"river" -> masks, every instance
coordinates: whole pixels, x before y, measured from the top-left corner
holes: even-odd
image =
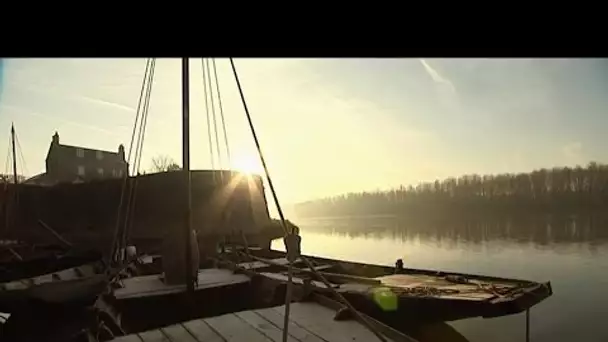
[[[416,227],[408,227],[397,218],[301,219],[294,222],[300,226],[303,254],[394,266],[395,259],[402,258],[406,267],[431,269],[551,282],[555,294],[531,309],[531,341],[537,342],[552,341],[608,341],[608,324],[604,320],[608,315],[608,240],[606,234],[608,227],[599,227],[574,221],[558,225],[541,225],[525,230],[513,228],[508,225],[474,226],[453,229],[443,227],[422,230]],[[489,319],[471,319],[448,323],[471,342],[492,341],[498,342],[525,341],[525,314]],[[272,248],[284,250],[281,240],[275,240]]]

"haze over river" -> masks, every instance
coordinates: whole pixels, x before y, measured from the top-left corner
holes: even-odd
[[[300,226],[303,253],[312,255],[393,266],[396,259],[402,258],[406,267],[449,271],[542,281],[551,281],[554,295],[531,309],[531,342],[555,341],[608,341],[608,227],[592,225],[593,220],[573,219],[559,224],[536,222],[523,228],[506,223],[498,223],[487,225],[433,226],[417,227],[391,217],[362,218],[295,219],[295,223]],[[471,319],[448,323],[471,342],[494,341],[498,342],[525,341],[525,316],[524,313],[505,317],[489,319]],[[282,241],[273,241],[273,248],[284,250]]]

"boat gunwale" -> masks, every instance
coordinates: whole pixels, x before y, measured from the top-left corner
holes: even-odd
[[[0,293],[9,293],[12,291],[23,291],[27,290],[31,288],[39,287],[51,283],[61,283],[85,279],[98,276],[107,276],[104,271],[98,272],[102,263],[101,261],[93,261],[77,266],[65,268],[54,272],[46,273],[30,277],[21,278],[5,282],[0,282]],[[64,272],[66,271],[79,269],[86,266],[90,266],[95,273],[90,275],[82,276],[72,279],[57,279],[59,280],[52,279],[52,276],[60,272]],[[27,282],[26,288],[22,288],[8,289],[6,287],[7,284],[15,283],[16,282]],[[36,284],[33,280],[44,277],[51,277],[52,280]]]
[[[478,303],[485,302],[494,305],[500,304],[506,302],[510,303],[519,301],[523,298],[527,299],[528,296],[539,295],[540,301],[547,298],[552,295],[552,288],[550,282],[535,283],[530,281],[526,282],[518,282],[519,287],[515,287],[505,294],[500,296],[495,296],[485,299],[473,300]],[[410,299],[412,298],[423,299],[435,299],[445,301],[458,301],[469,300],[464,298],[450,298],[443,296],[414,296],[402,294],[398,297]],[[238,263],[228,262],[229,267],[252,276],[260,276],[268,278],[263,272],[259,272],[242,267],[240,267]],[[267,263],[269,267],[277,266],[286,267],[285,265],[280,265]],[[327,260],[329,259],[311,257],[311,260]],[[462,274],[448,273],[442,272],[443,275],[460,275]],[[280,279],[270,278],[278,282],[285,283],[285,281]],[[367,265],[382,268],[389,268],[385,266],[373,265]],[[323,288],[315,287],[318,291],[323,291],[328,290]],[[389,288],[394,287],[390,285],[384,285]],[[337,261],[333,263],[339,263],[343,261]],[[431,275],[437,277],[437,273]],[[400,274],[408,274],[406,273],[397,273]],[[226,262],[225,260],[220,262]],[[264,261],[259,261],[264,263]]]
[[[444,277],[448,275],[461,276],[469,279],[484,280],[488,280],[498,282],[517,283],[521,289],[527,289],[534,288],[540,284],[550,284],[550,281],[536,281],[513,278],[507,278],[455,272],[429,269],[402,268],[402,270],[399,274],[418,274],[436,277],[440,276]],[[362,268],[367,267],[371,267],[381,269],[386,271],[391,270],[392,272],[385,274],[388,275],[396,274],[394,272],[395,268],[387,265],[369,264],[348,260],[339,260],[303,254],[301,255],[313,261],[323,261],[332,264],[350,264],[354,266]],[[282,257],[286,257],[286,253],[281,251],[270,249],[272,250],[264,250],[272,253],[276,253]],[[256,255],[255,250],[251,255]],[[347,274],[351,274],[348,272],[341,272]]]
[[[464,305],[463,310],[467,311],[475,307],[476,314],[468,314],[445,317],[439,320],[443,322],[467,319],[478,317],[485,318],[501,317],[519,313],[528,310],[545,299],[552,295],[552,291],[550,282],[536,284],[532,287],[520,288],[521,291],[513,295],[507,294],[501,297],[495,296],[486,299],[472,300],[465,298],[438,296],[420,296],[401,294],[398,296],[399,306],[403,308],[424,304],[416,304],[414,303],[432,302],[441,303],[446,306],[457,305]],[[234,272],[242,273],[252,277],[264,278],[283,285],[287,283],[287,279],[279,279],[267,276],[262,272],[240,266],[238,262],[222,259],[216,259],[218,267],[226,267]],[[313,285],[315,290],[310,294],[327,295],[330,290]],[[300,289],[298,292],[305,297],[307,292],[304,283],[293,282],[295,286]],[[397,316],[409,311],[406,309],[401,309],[397,311]],[[365,295],[361,291],[359,295]],[[343,292],[345,295],[349,292]]]

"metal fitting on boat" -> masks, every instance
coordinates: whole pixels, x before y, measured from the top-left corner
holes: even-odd
[[[301,236],[294,234],[289,234],[284,237],[284,243],[286,248],[287,254],[287,258],[290,262],[294,262],[298,258],[300,257],[301,253]]]

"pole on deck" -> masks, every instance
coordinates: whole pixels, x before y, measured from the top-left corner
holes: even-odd
[[[526,334],[525,341],[528,342],[530,341],[530,311],[528,308],[526,311],[526,328],[525,332]]]
[[[194,284],[191,272],[192,267],[191,250],[191,233],[192,229],[191,214],[191,186],[190,163],[189,118],[189,60],[187,57],[182,59],[182,100],[183,122],[182,130],[183,132],[183,159],[182,163],[183,165],[184,183],[186,187],[185,191],[187,199],[186,204],[185,226],[184,229],[186,246],[185,244],[186,262],[186,278],[187,290],[189,294],[193,294],[194,290]]]
[[[14,124],[12,124],[11,127],[11,134],[12,150],[13,168],[13,172],[14,184],[18,183],[17,177],[17,173],[16,154],[15,137],[15,133]]]

